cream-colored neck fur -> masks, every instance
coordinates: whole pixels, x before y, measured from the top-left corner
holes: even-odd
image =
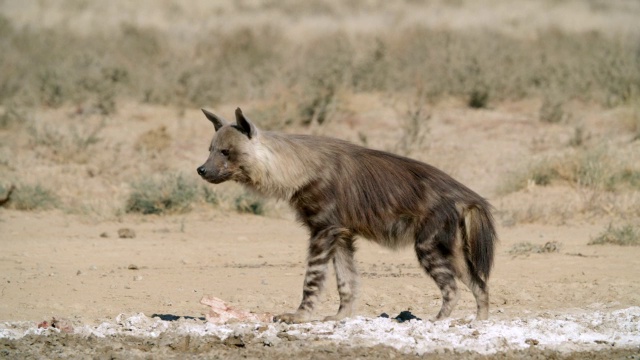
[[[318,173],[321,162],[320,156],[304,143],[287,137],[288,135],[265,132],[261,132],[252,147],[253,153],[250,161],[256,161],[248,166],[249,176],[252,182],[248,184],[263,195],[270,196],[285,200],[289,200],[295,192],[312,180]]]

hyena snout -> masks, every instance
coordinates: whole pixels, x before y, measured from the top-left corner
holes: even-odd
[[[203,164],[203,166],[198,167],[197,170],[198,175],[202,176],[206,175],[207,172]]]

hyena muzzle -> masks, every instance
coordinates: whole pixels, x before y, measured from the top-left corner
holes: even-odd
[[[235,125],[203,109],[204,114],[213,124],[216,132],[210,144],[208,160],[196,170],[204,180],[216,184],[229,180],[238,182],[259,193],[287,201],[310,232],[308,259],[301,304],[295,312],[277,316],[276,321],[293,322],[308,321],[317,302],[327,275],[329,263],[333,261],[340,300],[338,313],[324,320],[337,320],[353,315],[358,279],[354,258],[356,238],[364,238],[391,248],[413,245],[420,265],[435,281],[443,296],[442,306],[435,320],[449,316],[459,298],[456,278],[471,290],[477,302],[477,319],[487,319],[489,303],[487,281],[492,267],[497,236],[489,202],[440,170],[428,164],[389,153],[366,148],[333,138],[303,135],[294,135],[260,130],[237,108]]]

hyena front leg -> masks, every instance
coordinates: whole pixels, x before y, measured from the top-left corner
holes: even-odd
[[[323,288],[326,277],[328,262],[333,258],[337,242],[344,237],[344,233],[342,229],[332,227],[318,231],[311,237],[310,241],[308,257],[308,263],[303,286],[303,297],[300,305],[295,313],[287,313],[274,317],[275,322],[298,323],[308,321]]]
[[[353,314],[357,288],[357,283],[358,277],[354,259],[355,248],[354,244],[354,240],[351,236],[338,242],[333,259],[337,283],[337,287],[340,298],[340,306],[336,315],[326,317],[324,321],[334,321],[343,319],[349,317]]]

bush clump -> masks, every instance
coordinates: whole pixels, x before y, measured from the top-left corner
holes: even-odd
[[[160,178],[146,178],[132,184],[132,191],[127,201],[125,210],[129,213],[156,214],[175,213],[182,213],[189,210],[196,197],[198,186],[180,174],[167,176]]]
[[[633,226],[628,224],[619,226],[614,226],[610,223],[609,226],[601,233],[590,241],[587,245],[603,245],[608,244],[624,246],[640,246],[640,231]]]
[[[13,186],[5,189],[4,187],[0,186],[0,193],[3,198],[2,204],[7,207],[19,210],[27,211],[34,210],[45,210],[54,208],[59,205],[59,198],[55,193],[39,184],[34,185],[22,185],[15,188]]]

